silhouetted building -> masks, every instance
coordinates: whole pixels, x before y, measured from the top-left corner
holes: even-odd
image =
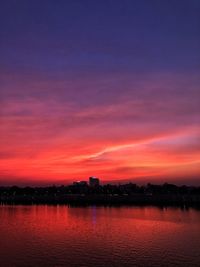
[[[87,181],[77,181],[72,183],[74,184],[72,185],[79,186],[87,186],[88,185]]]
[[[100,185],[100,183],[99,178],[93,177],[89,177],[89,185],[92,187],[96,187]]]

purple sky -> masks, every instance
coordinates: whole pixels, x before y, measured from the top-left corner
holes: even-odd
[[[162,181],[200,183],[200,64],[200,0],[160,1],[156,0],[120,1],[105,1],[23,0],[1,0],[0,5],[0,157],[0,184],[21,183],[25,184],[36,183],[60,183],[95,175],[107,180]]]

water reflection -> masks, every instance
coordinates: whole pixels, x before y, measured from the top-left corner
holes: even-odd
[[[79,207],[73,208],[57,205],[59,206],[0,206],[0,234],[1,238],[0,247],[0,266],[66,266],[139,266],[160,266],[160,262],[164,266],[200,266],[200,238],[199,234],[200,224],[200,212],[192,209],[186,210],[182,210],[178,208],[167,208],[162,209],[153,207],[85,207],[83,208]]]

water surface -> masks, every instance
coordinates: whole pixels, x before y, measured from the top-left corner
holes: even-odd
[[[183,210],[176,208],[161,209],[154,207],[84,207],[82,208],[62,206],[0,206],[0,266],[4,267],[17,266],[15,267],[58,266],[97,266],[124,266],[200,266],[200,212],[192,209],[188,210]]]

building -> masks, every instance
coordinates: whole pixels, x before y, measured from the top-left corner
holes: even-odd
[[[92,187],[96,187],[100,185],[100,181],[99,178],[95,177],[89,177],[89,185]]]
[[[79,186],[87,186],[88,185],[87,181],[77,181],[72,183],[74,184],[72,185]]]

